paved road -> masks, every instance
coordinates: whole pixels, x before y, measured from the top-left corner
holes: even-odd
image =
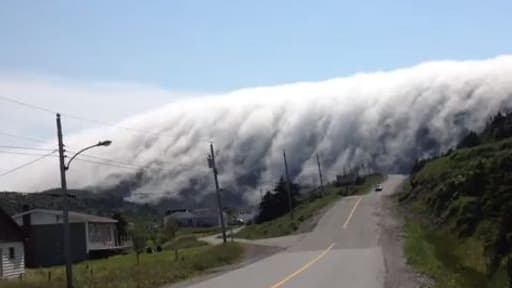
[[[364,196],[347,197],[339,201],[322,217],[313,231],[305,235],[285,251],[239,269],[191,286],[189,288],[216,288],[239,287],[247,288],[328,287],[373,288],[383,288],[386,271],[382,249],[379,244],[380,229],[378,223],[378,215],[385,216],[378,213],[382,196],[392,193],[404,177],[400,176],[389,176],[387,181],[383,183],[383,192],[369,194]]]

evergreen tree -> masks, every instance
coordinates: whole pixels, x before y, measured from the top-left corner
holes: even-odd
[[[259,223],[271,220],[283,215],[289,212],[289,203],[287,187],[286,182],[282,176],[279,181],[274,188],[273,192],[267,191],[263,198],[259,208],[259,214],[256,221]],[[299,203],[298,185],[290,182],[291,197],[292,203],[292,207],[296,207]]]

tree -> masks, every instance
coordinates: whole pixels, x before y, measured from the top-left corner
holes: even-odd
[[[111,217],[119,222],[116,223],[117,234],[117,238],[116,240],[118,244],[121,244],[126,237],[128,232],[127,229],[128,222],[127,222],[121,214],[122,213],[113,213],[115,214]]]
[[[139,225],[133,225],[135,226],[130,229],[130,235],[132,239],[133,249],[136,254],[137,264],[138,266],[140,263],[140,254],[143,253],[146,243],[147,238],[146,231]]]
[[[271,220],[276,218],[289,212],[289,203],[287,187],[286,182],[282,176],[279,181],[276,185],[274,189],[273,193],[269,191],[265,194],[259,208],[259,214],[256,220],[259,223]],[[298,184],[290,183],[292,207],[296,207],[299,203]]]
[[[175,238],[176,233],[178,229],[178,225],[176,220],[172,217],[167,217],[162,228],[162,233],[167,240],[171,240]]]
[[[178,228],[177,220],[172,217],[166,217],[164,224],[162,228],[162,233],[167,241],[170,241],[174,239]],[[174,249],[175,259],[176,260],[178,260],[178,248],[176,247],[170,247]]]
[[[459,143],[457,146],[458,149],[464,148],[468,148],[476,146],[480,144],[481,143],[480,138],[475,132],[471,131],[459,142]]]

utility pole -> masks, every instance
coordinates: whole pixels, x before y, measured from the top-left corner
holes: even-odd
[[[260,203],[263,202],[263,190],[261,187],[259,191],[260,195]]]
[[[285,169],[286,183],[286,187],[288,195],[289,209],[290,215],[292,222],[294,219],[294,214],[292,200],[291,190],[290,185],[290,181],[289,177],[287,161],[286,154],[285,150],[283,148],[283,156]]]
[[[218,180],[218,178],[217,174],[218,174],[215,161],[215,156],[213,144],[211,141],[210,146],[210,154],[208,157],[208,162],[209,166],[213,171],[216,189],[217,201],[218,206],[219,216],[221,222],[223,241],[225,243],[227,242],[226,233],[226,229],[224,221],[222,202]]]
[[[66,268],[66,278],[67,288],[73,288],[72,267],[72,263],[70,247],[70,233],[68,203],[67,183],[66,178],[65,153],[63,141],[62,130],[60,115],[57,113],[56,117],[58,140],[59,159],[61,182],[61,187],[63,195],[63,214],[64,236],[64,253]]]
[[[322,172],[320,163],[319,156],[320,155],[316,154],[316,158],[318,170],[320,182],[321,192],[322,195],[326,194],[325,193],[323,181]]]

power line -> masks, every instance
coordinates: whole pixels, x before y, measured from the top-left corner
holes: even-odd
[[[85,156],[87,156],[92,157],[88,155],[80,155],[76,160],[95,164],[100,165],[114,167],[127,169],[140,170],[145,169],[144,167],[138,166],[131,164],[120,162],[113,160],[104,158],[100,158],[104,160],[102,161],[98,161],[80,158],[80,157]],[[24,152],[2,151],[0,149],[0,154],[10,154],[14,155],[33,156],[46,156],[47,154],[34,153]],[[95,158],[99,158],[101,157],[97,157]],[[57,157],[56,154],[55,157]]]
[[[6,149],[21,150],[25,150],[42,151],[53,151],[54,149],[47,148],[43,148],[29,147],[23,146],[5,145],[0,145],[0,148]]]
[[[21,165],[7,171],[0,174],[0,177],[4,176],[19,170],[37,162],[46,158],[47,157],[48,157],[55,153],[58,150],[55,150],[51,152],[33,160]]]
[[[152,134],[162,136],[175,138],[172,135],[154,131],[146,131],[130,127],[122,126],[117,125],[103,121],[88,118],[72,114],[66,113],[59,113],[63,116],[65,116],[68,118],[77,120],[101,125],[125,130],[144,135]],[[8,102],[28,108],[53,114],[57,114],[58,112],[48,108],[28,103],[15,99],[3,96],[0,95],[0,100]]]
[[[100,157],[88,154],[83,154],[79,156],[81,157],[90,158],[99,160],[104,161],[100,163],[112,164],[120,166],[128,166],[135,169],[143,169],[139,166],[131,163]],[[22,146],[6,145],[0,145],[0,148],[7,149],[18,150],[41,151],[53,151],[53,149],[45,148],[39,148]],[[20,152],[16,151],[4,150],[0,150],[0,154],[10,154],[14,155],[33,156],[42,156],[43,154],[33,152],[21,151]],[[77,151],[69,150],[67,151],[75,154]],[[99,162],[100,161],[94,161]]]
[[[49,109],[39,106],[27,103],[11,98],[6,97],[4,96],[0,96],[0,100],[1,100],[19,105],[29,108],[45,112],[53,114],[55,114],[55,112]]]
[[[87,154],[81,154],[78,159],[83,159],[83,157],[88,158],[99,160],[104,163],[108,163],[120,165],[125,166],[129,166],[135,168],[142,168],[137,165],[131,163],[125,162],[120,161],[96,156]],[[87,160],[89,159],[85,159],[83,160]],[[93,161],[95,160],[90,160]]]
[[[113,167],[120,168],[135,170],[139,170],[146,169],[142,167],[138,167],[132,166],[132,167],[121,165],[110,163],[98,161],[90,160],[77,157],[76,160],[79,161],[100,165]]]
[[[11,154],[16,155],[33,156],[40,156],[45,155],[40,153],[26,152],[22,152],[8,151],[4,151],[0,150],[0,154]]]
[[[46,142],[50,140],[46,139],[32,137],[19,135],[0,131],[0,135],[8,136],[9,137],[21,139],[37,143]]]

